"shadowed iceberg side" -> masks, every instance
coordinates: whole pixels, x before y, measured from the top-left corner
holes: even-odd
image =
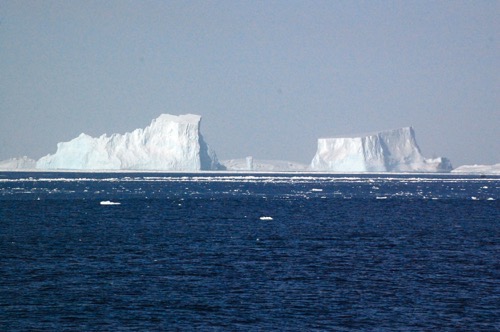
[[[200,132],[201,116],[189,114],[177,116],[166,114],[162,114],[147,127],[143,129],[137,129],[129,133],[122,134],[104,135],[96,138],[83,134],[68,142],[58,143],[56,153],[43,157],[36,162],[37,169],[69,169],[92,170],[157,170],[180,171],[214,170],[222,168],[217,159],[215,152],[206,144]]]
[[[318,171],[351,172],[449,172],[452,168],[450,161],[446,158],[441,157],[429,159],[423,157],[417,144],[413,128],[409,127],[400,128],[392,130],[354,137],[322,138],[318,140],[318,148],[310,166],[311,170]]]

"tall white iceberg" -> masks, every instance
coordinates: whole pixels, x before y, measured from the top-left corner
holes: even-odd
[[[446,158],[441,157],[429,159],[423,157],[416,141],[413,128],[409,127],[402,128],[353,137],[324,138],[318,139],[318,148],[310,166],[311,170],[320,171],[347,172],[449,172],[452,168],[450,161]]]
[[[200,132],[201,116],[192,114],[176,116],[167,114],[162,114],[147,127],[143,129],[137,129],[129,133],[122,134],[104,135],[96,138],[83,134],[68,142],[58,143],[56,153],[43,157],[36,162],[37,169],[68,169],[91,170],[158,170],[181,171],[215,170],[221,168],[215,153],[205,142]]]

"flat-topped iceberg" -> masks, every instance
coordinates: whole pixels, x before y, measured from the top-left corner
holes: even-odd
[[[178,116],[162,114],[144,129],[137,129],[129,133],[121,134],[105,135],[95,138],[83,133],[69,142],[58,143],[56,153],[47,155],[36,162],[36,169],[68,169],[91,170],[158,170],[181,171],[213,170],[221,168],[214,151],[210,149],[204,140],[200,132],[201,116],[191,114]]]
[[[446,158],[441,157],[429,159],[423,157],[416,141],[413,128],[409,127],[396,129],[352,137],[322,138],[318,140],[318,146],[316,154],[311,162],[310,169],[316,171],[351,172],[449,172],[452,168],[450,161]]]

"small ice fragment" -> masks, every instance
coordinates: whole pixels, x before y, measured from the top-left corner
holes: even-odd
[[[118,205],[122,204],[118,202],[113,202],[108,200],[106,201],[102,201],[101,200],[100,205]]]
[[[478,200],[478,198],[474,196],[472,196],[471,199],[474,200]]]
[[[273,218],[269,216],[262,216],[258,219],[263,220],[273,220]]]
[[[377,196],[376,199],[387,199],[387,197],[385,196]]]
[[[318,188],[315,188],[311,189],[311,191],[316,192],[321,192],[324,190],[319,188]]]
[[[494,201],[495,199],[491,197],[486,199],[489,201]]]

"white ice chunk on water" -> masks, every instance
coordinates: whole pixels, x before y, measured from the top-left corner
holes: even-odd
[[[262,216],[258,219],[263,220],[269,220],[267,221],[273,220],[273,218],[269,216]]]
[[[213,150],[211,150],[204,140],[200,132],[201,116],[192,114],[176,116],[167,114],[162,114],[144,129],[137,129],[131,132],[123,134],[103,135],[96,138],[83,134],[68,142],[58,143],[56,153],[43,157],[37,161],[36,166],[39,169],[130,170],[159,170],[182,171],[215,170],[221,167]]]
[[[440,157],[432,159],[424,158],[416,142],[414,131],[410,126],[404,128],[351,137],[323,138],[319,139],[317,151],[311,163],[310,168],[316,171],[355,172],[447,172],[453,169],[448,159]]]
[[[107,200],[106,201],[102,201],[101,200],[100,205],[119,205],[122,203],[118,202],[114,202]]]

